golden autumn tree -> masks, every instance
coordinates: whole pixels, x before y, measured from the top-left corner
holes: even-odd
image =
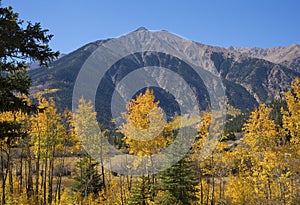
[[[297,194],[300,190],[299,185],[300,181],[298,175],[300,167],[300,106],[300,78],[296,78],[292,83],[290,91],[285,92],[285,97],[287,106],[287,110],[282,109],[281,111],[283,115],[282,124],[283,122],[283,132],[287,141],[285,145],[285,155],[282,160],[289,168],[288,177],[281,177],[281,183],[286,196],[290,196],[285,199],[286,201],[290,198],[292,198],[293,203],[300,203],[300,196]]]
[[[196,163],[197,167],[198,188],[199,190],[198,196],[200,200],[199,199],[199,204],[211,204],[220,203],[224,201],[225,193],[225,184],[224,179],[228,174],[228,163],[227,154],[224,150],[228,149],[227,144],[221,141],[225,134],[220,128],[220,123],[215,120],[211,112],[204,112],[201,116],[198,123],[196,141],[192,144],[193,152],[193,158]]]
[[[244,124],[243,128],[244,134],[243,141],[250,147],[252,151],[263,151],[272,149],[276,147],[278,143],[278,135],[275,122],[269,117],[271,110],[271,108],[267,108],[263,103],[259,108],[252,112],[248,121]]]
[[[248,121],[244,124],[243,129],[244,132],[243,141],[248,147],[247,151],[244,156],[244,159],[250,159],[246,165],[245,168],[249,170],[248,175],[244,176],[244,182],[242,182],[243,186],[247,184],[251,185],[252,192],[252,196],[263,203],[272,202],[277,203],[280,199],[279,192],[277,191],[278,187],[278,178],[282,176],[286,168],[281,166],[282,162],[277,159],[282,159],[282,154],[281,137],[279,136],[278,127],[274,120],[270,119],[271,108],[269,108],[262,104],[257,109],[252,112]],[[245,189],[249,191],[250,187],[245,187]]]
[[[285,96],[287,107],[286,109],[281,108],[282,118],[282,124],[276,124],[274,120],[270,118],[271,109],[265,105],[261,105],[251,113],[249,120],[243,126],[244,135],[242,139],[243,143],[241,143],[230,153],[231,157],[232,167],[235,171],[231,177],[226,189],[226,194],[229,198],[230,204],[299,204],[299,197],[299,148],[300,102],[299,104],[300,94],[300,79],[296,78],[291,87],[292,89],[286,92]]]
[[[73,185],[72,189],[77,192],[79,192],[85,202],[85,204],[88,199],[89,195],[98,196],[100,192],[105,186],[105,180],[104,160],[107,150],[103,143],[104,137],[104,132],[100,132],[100,126],[96,118],[96,112],[94,111],[94,107],[90,101],[87,102],[84,98],[81,98],[78,103],[78,107],[73,115],[74,119],[74,123],[75,133],[80,140],[85,150],[83,150],[84,155],[76,165],[80,170],[80,174],[75,177],[76,182]],[[101,167],[101,176],[98,172],[98,166],[99,162]],[[93,159],[93,157],[97,156],[99,157],[97,159]]]
[[[205,172],[204,168],[206,165],[206,161],[201,161],[200,158],[201,151],[209,134],[209,127],[211,123],[212,119],[211,113],[209,112],[204,112],[200,120],[200,122],[197,128],[197,130],[198,134],[197,134],[195,142],[192,145],[194,153],[193,158],[196,163],[198,179],[199,179],[199,194],[200,204],[204,204],[206,200],[208,197],[207,189],[208,185],[205,181],[204,178]]]
[[[166,132],[166,128],[167,122],[165,121],[162,109],[159,106],[159,102],[155,102],[155,97],[153,91],[146,89],[145,93],[141,93],[134,99],[129,102],[127,106],[127,113],[123,113],[123,117],[126,121],[120,126],[120,130],[124,135],[123,140],[128,148],[129,153],[140,157],[151,156],[151,155],[159,152],[167,146],[170,139],[163,134]],[[153,194],[153,190],[152,188],[155,180],[153,176],[147,175],[136,179],[135,186],[131,191],[129,199],[129,204],[148,204]],[[135,161],[137,167],[140,161]]]
[[[291,86],[292,90],[286,92],[285,95],[287,106],[287,111],[282,110],[283,116],[283,127],[288,131],[290,136],[291,136],[291,142],[295,144],[300,144],[300,93],[300,78],[296,78],[294,82],[293,82]]]
[[[31,139],[35,158],[37,175],[35,183],[35,193],[37,198],[40,194],[42,197],[43,203],[51,203],[53,199],[53,195],[54,193],[53,189],[54,169],[56,157],[54,156],[58,153],[62,152],[63,147],[63,143],[66,136],[66,131],[63,125],[61,115],[57,111],[54,100],[50,99],[49,101],[44,98],[40,98],[38,106],[40,110],[37,114],[31,116]],[[39,180],[39,172],[41,172],[42,177]],[[40,187],[40,182],[42,184]]]
[[[147,156],[158,152],[162,149],[166,147],[169,141],[163,134],[167,122],[165,121],[162,109],[159,106],[159,102],[155,102],[155,97],[152,90],[146,89],[144,94],[139,94],[135,99],[131,100],[127,106],[127,111],[129,112],[123,114],[124,119],[125,117],[126,123],[121,124],[120,130],[124,135],[123,139],[126,144],[129,148],[129,153],[139,156]]]
[[[15,179],[13,174],[13,170],[17,170],[20,174],[20,177],[18,185],[19,192],[23,191],[26,184],[26,190],[27,194],[31,194],[30,182],[30,178],[28,177],[29,180],[24,179],[23,172],[23,170],[16,165],[16,162],[12,155],[12,149],[18,146],[26,153],[28,152],[27,148],[29,149],[26,142],[28,139],[27,131],[28,133],[28,114],[23,112],[20,110],[18,111],[9,111],[0,113],[0,123],[9,124],[13,129],[10,131],[2,133],[2,137],[0,140],[0,174],[2,194],[1,193],[2,200],[2,204],[6,197],[6,187],[8,181],[10,195],[13,195],[14,189]]]
[[[279,140],[275,122],[270,117],[271,108],[267,108],[263,103],[259,108],[253,111],[250,116],[249,120],[245,123],[243,127],[244,135],[243,140],[249,147],[249,154],[251,158],[251,173],[253,177],[254,190],[256,191],[258,196],[267,200],[271,200],[273,191],[271,186],[273,182],[273,172],[276,167],[273,160],[274,155],[276,155],[276,149],[278,148]]]

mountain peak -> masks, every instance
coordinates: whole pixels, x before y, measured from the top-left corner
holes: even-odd
[[[139,27],[139,28],[134,31],[147,31],[149,30],[144,27]]]

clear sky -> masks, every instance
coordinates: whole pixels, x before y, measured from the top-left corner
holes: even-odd
[[[41,22],[43,28],[47,28],[54,37],[51,43],[51,47],[55,50],[59,50],[63,53],[68,53],[82,46],[87,43],[97,40],[116,37],[131,32],[139,27],[143,26],[150,30],[167,30],[188,39],[211,45],[226,47],[231,46],[250,46],[265,47],[284,46],[296,43],[300,44],[300,0],[229,0],[168,0],[59,0],[2,0],[3,6],[12,5],[15,11],[19,13],[22,19],[34,22]]]

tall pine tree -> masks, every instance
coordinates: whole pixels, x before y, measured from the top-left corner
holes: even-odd
[[[197,190],[196,188],[197,182],[195,171],[194,163],[190,160],[188,156],[186,156],[174,165],[166,170],[165,170],[158,174],[158,181],[159,179],[158,190],[159,190],[164,192],[165,196],[169,198],[170,196],[175,200],[175,204],[183,204],[185,205],[192,204],[192,202],[197,200],[196,194]]]
[[[41,65],[47,65],[52,60],[56,58],[59,54],[58,52],[54,52],[50,49],[48,44],[53,36],[47,34],[48,30],[42,29],[40,23],[34,23],[28,22],[27,25],[23,25],[24,21],[19,19],[18,14],[13,11],[11,7],[2,7],[0,0],[0,113],[7,112],[19,112],[17,111],[28,112],[33,111],[34,106],[29,106],[25,96],[29,96],[30,78],[27,71],[28,67],[28,60],[39,61]],[[15,120],[11,121],[4,121],[0,122],[0,139],[8,138],[7,142],[10,143],[11,140],[27,133],[21,133],[22,125]],[[2,196],[2,204],[6,203],[5,189],[3,185]]]
[[[164,197],[165,197],[171,200],[176,204],[182,204],[186,205],[191,204],[195,201],[198,200],[196,196],[198,182],[196,177],[195,168],[195,163],[191,160],[190,153],[188,153],[184,156],[178,156],[179,154],[177,150],[181,150],[181,144],[174,140],[173,145],[174,150],[168,153],[167,157],[172,163],[174,159],[182,158],[179,161],[169,168],[158,173],[158,182],[157,189],[163,192]],[[176,132],[172,132],[172,135],[176,135]]]

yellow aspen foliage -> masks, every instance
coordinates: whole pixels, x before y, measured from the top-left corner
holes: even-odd
[[[197,133],[196,139],[192,146],[194,151],[197,158],[199,158],[199,155],[202,148],[209,134],[209,128],[211,124],[212,120],[212,117],[210,112],[204,112],[200,120],[199,119],[199,124],[197,128],[198,135]]]
[[[299,194],[299,176],[298,178],[300,166],[300,160],[299,162],[300,154],[300,78],[296,78],[292,83],[290,91],[285,92],[285,97],[287,106],[287,110],[281,109],[283,115],[282,122],[282,126],[285,133],[285,137],[289,137],[289,142],[285,145],[285,149],[281,151],[285,154],[283,154],[280,161],[283,161],[282,166],[290,168],[288,173],[292,176],[287,176],[283,173],[280,178],[284,186],[284,192],[288,195],[287,198],[296,198],[293,200],[297,200],[299,204],[300,198],[297,193],[297,189]],[[296,175],[296,180],[291,180],[293,177],[294,179]]]
[[[78,108],[73,115],[74,119],[75,134],[79,137],[84,146],[88,146],[95,151],[94,147],[90,147],[95,145],[95,146],[99,145],[100,135],[100,131],[98,123],[96,119],[96,113],[93,106],[91,102],[86,102],[82,97],[79,101]]]
[[[98,156],[97,160],[100,160],[102,164],[107,152],[108,152],[108,148],[104,142],[105,132],[100,130],[100,126],[96,118],[97,114],[94,110],[94,107],[91,102],[92,101],[86,102],[84,98],[79,99],[78,109],[73,114],[74,120],[75,134],[82,144],[85,149],[87,149],[89,154],[94,157]],[[74,146],[78,148],[81,144],[79,142]]]
[[[298,160],[292,160],[293,156],[290,146],[287,144],[283,143],[281,134],[278,130],[274,121],[269,118],[271,110],[264,105],[260,105],[260,107],[251,113],[250,119],[245,123],[243,128],[244,134],[243,140],[248,147],[246,156],[250,157],[251,161],[245,168],[249,170],[247,178],[251,181],[255,192],[255,196],[260,203],[268,203],[272,201],[275,204],[280,201],[286,204],[288,199],[290,200],[292,197],[287,195],[287,190],[294,192],[293,188],[290,184],[291,175],[297,171],[291,172],[293,166],[290,161],[293,161],[293,164],[298,164]]]
[[[257,204],[257,202],[255,194],[255,188],[253,182],[246,177],[231,177],[231,179],[227,185],[226,191],[225,192],[225,196],[229,197],[230,199],[230,204],[235,205],[253,205]]]
[[[63,205],[71,205],[75,204],[74,205],[76,204],[72,196],[70,195],[69,190],[65,189],[64,192],[63,190],[60,198],[60,203],[58,204]]]
[[[258,151],[275,148],[278,142],[278,135],[275,122],[271,119],[269,117],[271,110],[271,108],[267,108],[264,104],[261,104],[258,109],[257,109],[251,113],[249,120],[244,124],[243,128],[244,134],[243,141],[250,147],[252,151]]]
[[[66,143],[64,144],[72,144],[72,146],[65,146],[65,152],[74,153],[80,153],[81,149],[82,151],[82,146],[80,141],[78,137],[75,132],[74,125],[73,115],[71,111],[69,110],[65,110],[62,115],[63,120],[63,124],[66,131]]]
[[[291,142],[293,143],[300,144],[300,78],[296,78],[292,84],[291,86],[292,90],[285,93],[285,95],[287,106],[287,111],[286,111],[282,109],[283,117],[283,126],[289,133],[291,137]]]
[[[129,114],[128,117],[131,123],[137,127],[138,128],[145,129],[149,127],[150,125],[150,120],[149,116],[151,111],[155,108],[158,108],[159,102],[155,102],[155,97],[153,91],[148,90],[147,88],[144,94],[140,93],[135,100],[131,100],[131,102],[127,105],[127,109]]]
[[[118,205],[127,204],[126,202],[129,196],[128,184],[127,184],[126,180],[122,179],[124,177],[120,176],[118,180],[118,178],[113,179],[110,184],[109,188],[101,191],[99,198],[99,200],[100,204],[107,205]]]
[[[267,108],[263,103],[259,108],[252,112],[248,121],[244,125],[243,129],[244,133],[243,140],[249,147],[249,154],[253,157],[254,163],[257,167],[263,167],[263,171],[262,169],[257,170],[262,178],[265,172],[269,173],[277,165],[274,165],[276,157],[276,152],[278,148],[279,138],[275,122],[271,119],[269,117],[272,108]]]
[[[36,115],[32,115],[30,119],[31,123],[31,134],[32,138],[31,138],[33,145],[34,149],[33,150],[36,156],[39,155],[43,157],[50,155],[54,152],[58,152],[62,150],[62,143],[60,143],[64,140],[65,134],[65,130],[61,122],[61,116],[57,112],[54,100],[50,99],[49,101],[44,98],[40,98],[39,101],[38,108],[44,110],[40,112],[39,111]]]
[[[168,122],[165,121],[162,109],[158,106],[160,102],[155,102],[155,97],[153,92],[148,89],[142,94],[138,95],[136,99],[131,100],[127,106],[128,113],[123,113],[123,117],[125,118],[126,122],[121,125],[120,130],[124,135],[122,139],[127,145],[129,148],[129,153],[139,156],[147,156],[158,152],[167,146],[170,139],[164,136],[163,133]]]

